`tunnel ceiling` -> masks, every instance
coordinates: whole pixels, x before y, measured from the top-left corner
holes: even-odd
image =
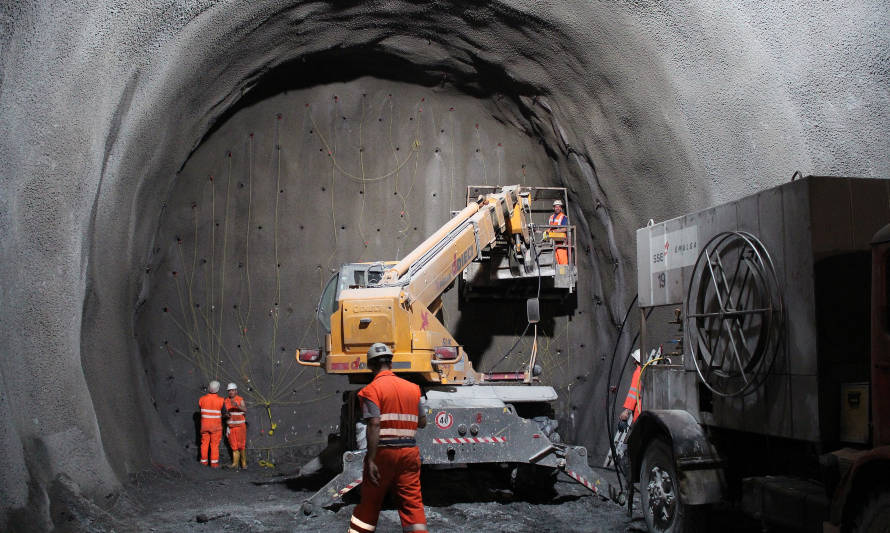
[[[126,0],[108,3],[7,2],[0,6],[0,125],[7,134],[2,139],[0,218],[4,307],[1,317],[9,334],[0,340],[1,406],[13,415],[0,432],[6,454],[0,465],[8,475],[0,494],[8,509],[23,509],[49,529],[48,484],[63,472],[88,495],[105,494],[127,474],[182,452],[168,420],[158,414],[164,401],[154,328],[143,329],[139,317],[153,312],[162,262],[171,258],[167,220],[192,214],[177,194],[203,152],[244,111],[263,108],[279,91],[264,92],[264,87],[290,85],[289,93],[320,90],[318,103],[327,89],[343,83],[353,105],[366,76],[377,79],[367,94],[377,94],[387,84],[405,84],[404,94],[432,93],[434,106],[474,99],[487,119],[478,119],[490,141],[503,136],[505,154],[526,142],[535,164],[568,189],[577,211],[570,213],[587,241],[581,259],[585,277],[572,329],[595,341],[584,343],[591,363],[572,393],[587,399],[604,385],[597,365],[633,292],[634,229],[650,219],[664,219],[783,182],[794,172],[887,177],[890,165],[888,140],[890,17],[885,1],[850,4],[669,2],[656,4],[632,1],[575,3],[491,2],[481,6],[468,2],[140,2]],[[592,439],[603,420],[592,406],[569,398],[562,407],[580,437]],[[303,115],[289,108],[281,112],[292,133]],[[220,164],[218,151],[209,156],[206,168]],[[232,155],[246,153],[242,135]]]

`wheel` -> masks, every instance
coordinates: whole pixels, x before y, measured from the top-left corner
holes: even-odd
[[[650,532],[683,533],[698,531],[700,516],[695,507],[683,504],[679,498],[679,486],[671,448],[665,440],[658,438],[650,442],[645,451],[640,472],[640,495],[642,512]]]
[[[875,494],[870,497],[856,517],[853,531],[856,533],[886,533],[890,532],[890,490],[885,490]]]

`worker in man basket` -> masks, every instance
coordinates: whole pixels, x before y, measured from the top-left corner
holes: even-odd
[[[367,352],[367,364],[373,375],[372,382],[359,391],[363,417],[367,422],[367,446],[361,490],[361,501],[354,510],[350,520],[349,533],[371,533],[375,530],[384,498],[389,491],[394,491],[399,501],[399,514],[404,532],[428,532],[422,500],[420,481],[421,458],[415,439],[417,429],[426,426],[425,412],[418,385],[398,377],[391,371],[393,354],[390,348],[382,343],[374,343]]]
[[[200,397],[198,402],[201,414],[201,464],[217,468],[219,464],[219,445],[222,435],[222,418],[225,407],[223,398],[217,395],[220,388],[220,383],[214,379],[208,385],[207,389],[208,393]]]
[[[237,385],[234,383],[229,383],[227,387],[227,398],[225,398],[225,406],[229,416],[227,420],[227,435],[229,444],[232,450],[233,460],[229,468],[239,468],[239,462],[242,469],[247,467],[245,450],[246,444],[246,405],[243,398],[238,395]]]
[[[559,231],[548,231],[548,237],[556,243],[555,255],[557,264],[564,265],[568,265],[568,252],[565,244],[567,235],[565,228],[560,228]],[[554,213],[549,217],[548,222],[549,226],[568,226],[568,219],[564,212],[563,202],[560,200],[553,201],[553,209]]]

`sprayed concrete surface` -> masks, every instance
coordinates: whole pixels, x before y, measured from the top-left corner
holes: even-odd
[[[563,390],[557,409],[566,438],[604,452],[606,371],[619,322],[634,293],[634,230],[649,219],[661,220],[787,181],[793,171],[886,178],[890,173],[890,15],[887,2],[4,2],[0,7],[0,529],[51,530],[75,497],[101,509],[116,499],[123,482],[141,472],[161,471],[194,458],[187,406],[216,365],[238,381],[231,358],[217,358],[206,372],[175,353],[190,349],[182,331],[161,308],[178,309],[172,275],[179,234],[195,250],[193,211],[200,210],[199,236],[215,229],[218,214],[208,216],[208,189],[223,203],[218,176],[244,183],[248,169],[256,171],[257,194],[250,218],[235,192],[231,219],[239,241],[200,238],[212,258],[231,257],[195,304],[235,304],[242,287],[235,255],[248,220],[256,247],[256,375],[264,387],[252,405],[254,450],[273,461],[286,459],[293,449],[309,454],[332,424],[326,413],[336,409],[336,383],[278,368],[281,346],[288,352],[311,330],[307,308],[312,308],[323,269],[342,259],[397,254],[437,225],[453,199],[442,178],[455,171],[455,191],[466,182],[460,180],[542,183],[568,187],[573,209],[569,214],[580,229],[580,281],[577,308],[558,316],[548,336],[558,355],[554,383]],[[349,175],[362,175],[364,128],[355,129],[364,93],[376,103],[392,90],[393,114],[403,122],[392,137],[424,154],[400,171],[398,193],[415,178],[408,227],[398,226],[399,195],[383,200],[383,188],[369,183],[361,196]],[[512,308],[461,312],[478,324],[497,312],[491,332],[461,326],[457,312],[452,315],[458,337],[468,336],[484,362],[517,332]],[[300,236],[297,216],[326,216],[321,186],[329,178],[343,191],[341,224],[366,228],[372,237],[332,225]],[[307,102],[321,131],[337,137],[342,169],[325,160],[324,147],[306,137]],[[368,175],[391,168],[381,129],[374,130]],[[431,101],[424,111],[421,143],[414,146],[404,119],[419,111],[418,96]],[[404,231],[402,241],[376,241],[376,221]],[[276,196],[270,182],[281,142],[282,176],[288,186]],[[273,300],[275,249],[283,258],[282,298]],[[454,106],[454,129],[431,126]],[[210,328],[238,324],[230,315],[212,319]],[[263,437],[259,430],[278,421],[283,431]],[[272,238],[276,211],[288,228]],[[361,207],[386,210],[392,217],[370,217]],[[322,149],[320,160],[298,151],[312,146]],[[305,405],[314,415],[301,417],[296,406]]]

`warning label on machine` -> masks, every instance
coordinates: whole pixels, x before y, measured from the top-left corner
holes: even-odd
[[[453,424],[453,416],[449,413],[445,411],[441,411],[436,414],[435,418],[435,422],[438,428],[443,430],[450,428]]]

